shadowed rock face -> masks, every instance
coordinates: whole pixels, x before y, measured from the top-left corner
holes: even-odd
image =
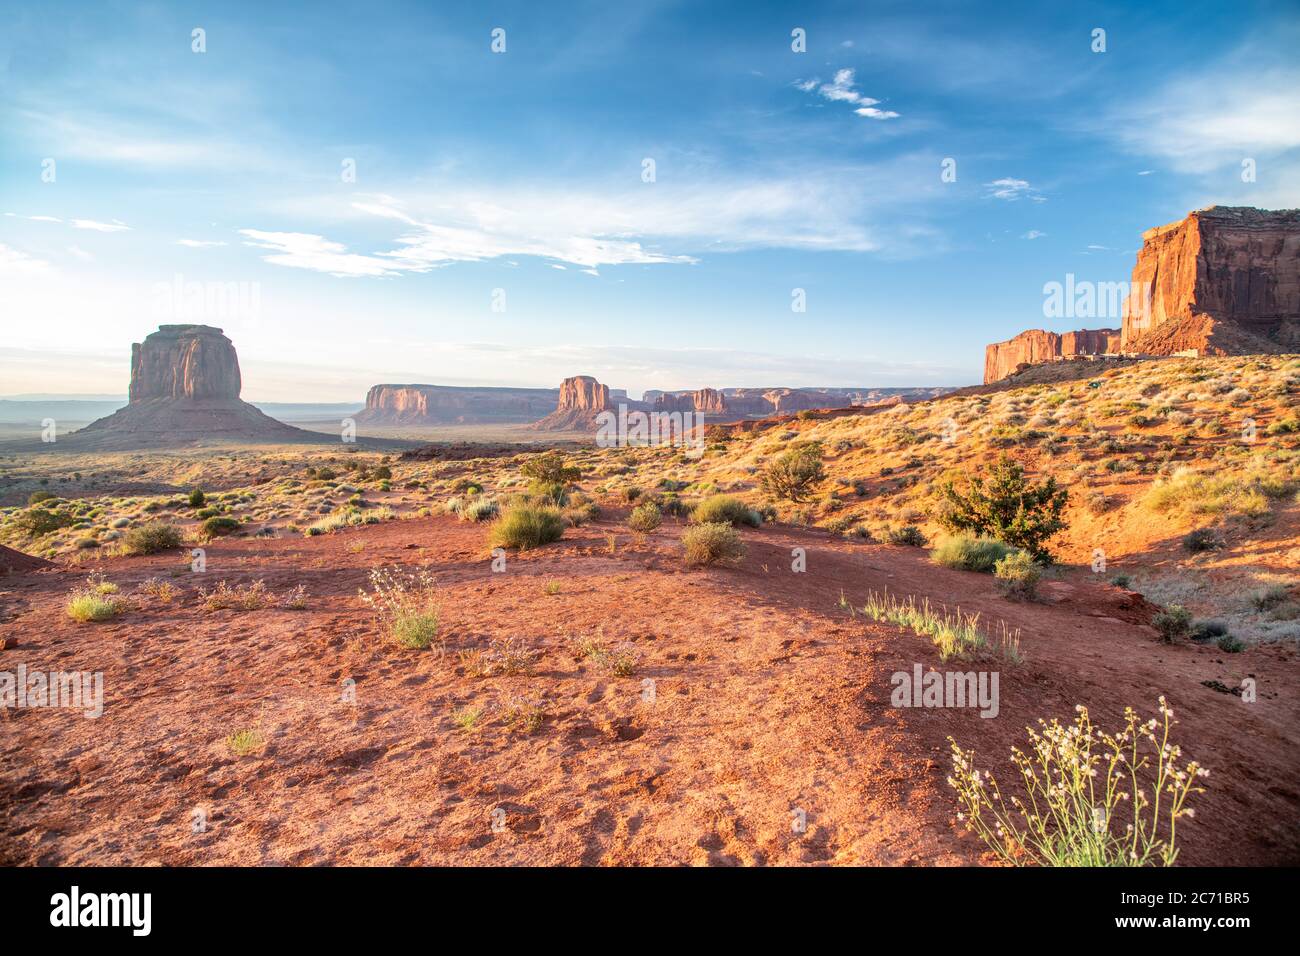
[[[241,389],[240,369],[234,346],[220,329],[203,325],[165,325],[146,337],[143,343],[133,344],[129,401],[133,403],[155,399],[238,399]]]
[[[482,423],[527,423],[532,422],[554,410],[560,394],[558,389],[491,387],[463,387],[428,385],[374,385],[367,394],[366,408],[355,417],[359,424]]]
[[[610,408],[609,388],[590,376],[581,375],[568,378],[561,384],[557,412],[576,411],[587,411],[598,412]]]

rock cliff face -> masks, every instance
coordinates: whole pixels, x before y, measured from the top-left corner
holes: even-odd
[[[380,384],[372,387],[368,392],[365,408],[355,416],[358,424],[402,425],[467,423],[526,423],[534,421],[555,409],[560,394],[558,389],[493,387],[459,387],[415,384],[407,385]]]
[[[1007,341],[988,345],[986,349],[984,379],[985,384],[1005,378],[1023,366],[1087,355],[1111,354],[1119,351],[1121,333],[1119,329],[1082,330],[1060,334],[1038,329],[1023,332]]]
[[[986,347],[985,384],[1014,373],[1019,367],[1084,354],[1169,355],[1191,351],[1205,355],[1274,353],[1300,347],[1300,210],[1267,211],[1248,207],[1213,206],[1192,212],[1184,219],[1146,231],[1132,275],[1120,330],[1089,330],[1061,335],[1034,329]]]
[[[580,375],[564,379],[560,387],[555,410],[532,425],[534,429],[544,431],[594,431],[597,426],[597,417],[600,412],[613,409],[608,387],[590,376]],[[629,406],[640,410],[646,407],[642,403],[628,402]]]
[[[1193,212],[1182,220],[1146,231],[1132,276],[1132,293],[1124,305],[1123,342],[1124,351],[1147,351],[1151,346],[1170,351],[1196,348],[1204,354],[1231,354],[1242,349],[1272,350],[1267,344],[1242,338],[1249,335],[1278,344],[1290,339],[1296,325],[1300,325],[1300,210],[1265,211],[1249,207],[1211,207]],[[1182,326],[1177,335],[1173,333],[1167,326]]]
[[[328,442],[327,436],[291,427],[275,420],[239,398],[241,382],[238,360],[233,344],[219,329],[202,325],[168,325],[147,336],[143,343],[133,344],[128,405],[57,442],[58,446],[74,449],[123,450],[139,448],[181,448],[213,443]]]
[[[132,403],[156,399],[238,399],[241,389],[240,369],[233,344],[220,329],[202,325],[164,325],[146,337],[143,343],[132,344],[132,365],[128,399]]]

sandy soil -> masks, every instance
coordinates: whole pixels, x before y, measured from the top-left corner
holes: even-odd
[[[1162,692],[1176,712],[1184,751],[1212,770],[1195,819],[1179,824],[1187,864],[1300,864],[1300,664],[1294,649],[1272,644],[1231,656],[1211,647],[1161,645],[1129,592],[1073,578],[1049,583],[1040,604],[1002,599],[989,577],[934,567],[921,550],[860,544],[817,531],[778,527],[744,531],[749,556],[737,569],[686,571],[673,521],[640,542],[613,520],[568,530],[559,544],[509,559],[505,573],[491,573],[484,528],[441,517],[359,527],[321,538],[221,539],[208,546],[206,575],[191,574],[181,554],[106,560],[101,570],[129,596],[146,577],[162,576],[183,590],[172,604],[131,597],[132,610],[106,624],[75,624],[62,613],[67,592],[82,582],[85,568],[31,571],[0,577],[0,635],[18,642],[0,653],[0,668],[104,671],[106,709],[96,721],[65,710],[0,710],[0,862],[26,864],[971,864],[989,861],[977,839],[957,831],[946,740],[951,734],[1007,782],[1007,752],[1039,716],[1072,719],[1075,703],[1087,703],[1100,724],[1113,727],[1126,704],[1151,715]],[[1023,664],[945,665],[928,639],[849,616],[837,605],[841,592],[855,604],[884,587],[953,604],[1020,628]],[[447,652],[404,650],[381,637],[371,612],[356,597],[371,567],[427,565],[439,583]],[[1002,713],[985,720],[973,709],[892,709],[890,675],[918,663],[943,669],[999,669]],[[224,578],[234,584],[263,579],[277,596],[305,584],[307,610],[203,611],[196,590]],[[456,652],[511,636],[540,654],[534,676],[474,678],[466,674]],[[639,655],[637,673],[624,679],[595,669],[572,650],[571,638],[601,635]],[[534,735],[507,728],[502,709],[520,696],[543,704],[547,717]],[[248,726],[265,735],[261,752],[237,758],[224,743],[230,732]],[[1249,674],[1259,682],[1256,704],[1202,685],[1212,679],[1234,688]],[[478,730],[463,732],[449,715],[466,704],[488,708]],[[807,573],[790,572],[793,547],[807,549]],[[194,810],[207,814],[204,832],[194,832]],[[800,809],[807,817],[804,833],[791,825]]]

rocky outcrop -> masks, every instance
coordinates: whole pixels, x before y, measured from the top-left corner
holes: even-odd
[[[1178,221],[1146,231],[1132,276],[1131,294],[1125,304],[1123,322],[1123,350],[1161,354],[1194,349],[1203,354],[1241,354],[1240,350],[1273,352],[1290,343],[1300,320],[1300,210],[1265,211],[1249,207],[1212,206],[1192,213]]]
[[[202,325],[164,325],[146,337],[143,343],[132,344],[131,379],[129,389],[129,402],[133,403],[157,399],[238,399],[241,389],[240,369],[233,344],[220,329]]]
[[[560,386],[557,405],[554,411],[532,425],[534,429],[544,431],[594,431],[597,426],[597,417],[600,412],[613,409],[608,387],[590,376],[581,375],[566,378]],[[646,408],[642,403],[628,402],[628,406],[640,409]]]
[[[556,408],[560,393],[556,388],[462,387],[415,384],[409,385],[381,384],[372,387],[367,394],[366,407],[354,417],[359,425],[399,425],[492,423],[501,424],[533,422]]]
[[[984,381],[985,385],[1004,378],[1025,366],[1089,355],[1115,354],[1120,350],[1121,333],[1119,329],[1080,330],[1066,333],[1056,333],[1038,329],[1023,332],[1009,340],[986,346]]]
[[[220,329],[202,325],[166,325],[133,346],[128,405],[47,447],[51,450],[127,450],[141,448],[179,448],[210,444],[328,442],[328,436],[284,425],[239,398],[241,379],[235,347]]]

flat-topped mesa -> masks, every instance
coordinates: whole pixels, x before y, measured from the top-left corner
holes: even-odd
[[[1050,332],[1040,329],[1032,329],[1021,333],[1009,340],[986,346],[984,383],[987,384],[1009,376],[1024,366],[1085,356],[1112,354],[1119,352],[1121,336],[1120,329],[1081,330],[1063,333]]]
[[[717,389],[705,388],[694,391],[681,393],[661,393],[654,400],[654,411],[659,412],[701,413],[712,416],[726,416],[731,410],[727,397]]]
[[[1262,210],[1251,207],[1213,206],[1193,212],[1181,220],[1145,231],[1132,276],[1132,292],[1125,304],[1123,322],[1123,350],[1160,354],[1196,348],[1201,354],[1237,354],[1254,351],[1277,351],[1276,346],[1294,346],[1300,338],[1300,210]]]
[[[393,424],[530,423],[555,409],[559,394],[558,388],[470,387],[415,384],[380,384],[372,387],[367,394],[366,407],[354,417],[359,424]]]
[[[234,346],[221,329],[204,325],[164,325],[140,342],[132,345],[131,375],[128,400],[132,404],[153,399],[238,399],[241,389],[240,369]]]

